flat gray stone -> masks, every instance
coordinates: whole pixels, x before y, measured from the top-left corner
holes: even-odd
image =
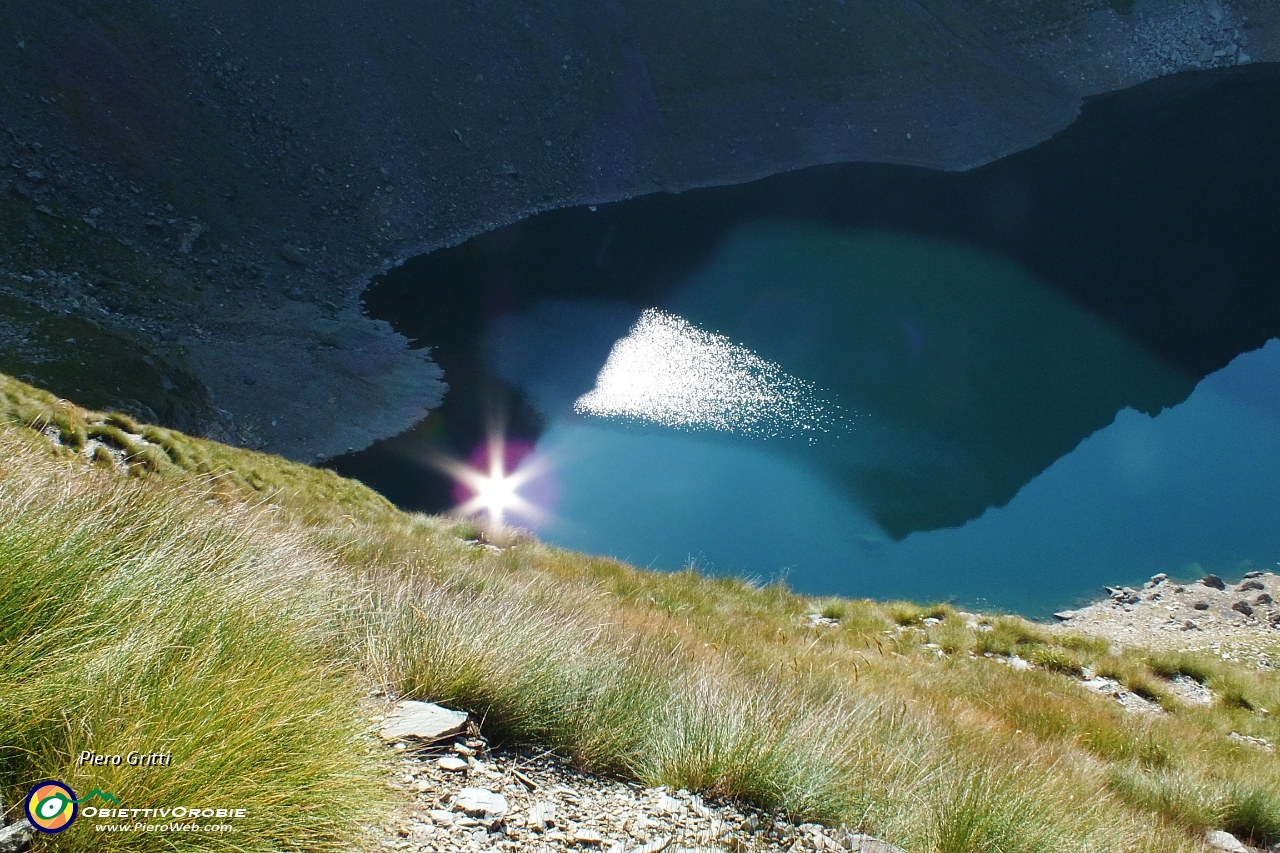
[[[473,817],[485,817],[493,819],[500,819],[505,816],[509,808],[508,803],[504,796],[484,789],[472,787],[465,787],[455,795],[453,801],[453,807]]]
[[[528,825],[543,831],[556,824],[556,804],[539,800],[532,805],[529,810]]]
[[[385,740],[394,741],[410,737],[427,741],[436,741],[460,733],[465,727],[468,717],[466,713],[449,709],[430,703],[408,700],[400,702],[383,723],[380,736]]]

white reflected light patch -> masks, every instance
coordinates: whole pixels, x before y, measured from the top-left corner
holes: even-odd
[[[698,329],[679,316],[649,308],[611,351],[593,389],[573,403],[578,414],[648,421],[679,429],[707,429],[771,437],[828,431],[839,416],[823,404],[814,385],[793,376],[723,336]]]

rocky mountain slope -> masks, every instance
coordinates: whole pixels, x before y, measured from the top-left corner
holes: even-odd
[[[370,277],[410,257],[546,208],[741,181],[817,163],[869,160],[962,170],[1027,147],[1071,123],[1084,97],[1183,70],[1280,59],[1280,12],[1266,0],[818,0],[811,5],[579,2],[567,0],[536,7],[501,2],[337,4],[104,0],[14,0],[0,12],[0,291],[56,318],[75,316],[167,363],[161,389],[102,402],[303,460],[330,456],[408,427],[439,401],[445,387],[430,355],[359,312],[359,293]],[[78,376],[49,369],[30,354],[31,327],[20,323],[0,336],[4,366],[70,397]],[[177,373],[198,378],[199,394],[171,395]]]

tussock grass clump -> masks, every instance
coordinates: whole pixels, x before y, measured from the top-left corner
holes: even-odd
[[[1163,678],[1170,679],[1179,676],[1189,677],[1203,685],[1222,674],[1223,668],[1219,660],[1203,653],[1162,651],[1147,655],[1146,662],[1152,671]]]
[[[885,604],[884,609],[889,618],[896,624],[902,626],[914,626],[922,624],[924,620],[929,618],[943,620],[954,616],[956,611],[949,604],[941,603],[929,605],[920,605],[912,602],[900,601],[896,601]]]
[[[1026,647],[1047,645],[1051,642],[1049,636],[1026,621],[1015,617],[1000,617],[986,627],[990,628],[979,635],[975,650],[981,654],[989,653],[1003,655],[1014,655]]]
[[[348,671],[338,665],[333,613],[324,562],[253,509],[225,505],[215,514],[199,499],[125,480],[75,471],[53,459],[15,448],[11,435],[0,432],[7,453],[0,474],[0,666],[6,688],[0,695],[0,776],[9,804],[20,800],[23,785],[42,778],[61,778],[79,792],[97,788],[115,794],[126,807],[192,806],[248,809],[235,843],[243,850],[337,850],[349,843],[354,804],[369,795],[356,784],[363,771],[360,751],[354,749],[354,696]],[[164,833],[97,834],[87,818],[57,838],[62,849],[171,849]],[[123,757],[131,751],[171,753],[170,768],[81,767],[76,760],[82,750]],[[182,841],[185,849],[226,849],[226,840],[195,835]]]
[[[1161,679],[1149,670],[1141,660],[1115,655],[1111,655],[1099,661],[1096,665],[1095,672],[1100,676],[1113,679],[1124,685],[1127,689],[1141,697],[1165,705],[1171,705],[1172,701],[1166,688]]]

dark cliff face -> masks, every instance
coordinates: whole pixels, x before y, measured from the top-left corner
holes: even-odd
[[[816,0],[808,4],[741,2],[370,3],[148,2],[137,0],[15,0],[0,10],[0,154],[11,167],[0,183],[4,289],[49,311],[71,310],[195,373],[209,387],[216,410],[196,426],[299,459],[324,457],[407,427],[438,401],[444,386],[426,351],[413,351],[385,325],[359,316],[357,294],[370,273],[541,209],[749,179],[818,163],[867,160],[963,170],[1030,146],[1073,121],[1082,94],[1118,88],[1170,71],[1275,58],[1276,13],[1263,3],[1064,3],[1054,0]]]

